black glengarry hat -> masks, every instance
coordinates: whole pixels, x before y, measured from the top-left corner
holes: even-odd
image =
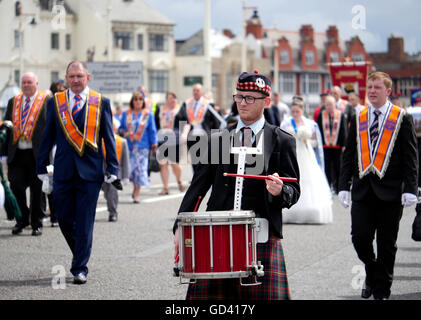
[[[263,93],[264,95],[271,96],[271,82],[269,78],[265,75],[261,74],[256,70],[254,70],[254,73],[250,73],[244,72],[239,76],[236,89],[238,91],[253,91]]]

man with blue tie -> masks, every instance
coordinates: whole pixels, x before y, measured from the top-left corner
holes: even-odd
[[[40,236],[42,233],[42,220],[44,213],[41,204],[41,184],[36,175],[36,159],[45,123],[46,113],[45,105],[49,94],[45,91],[38,90],[38,80],[36,75],[31,72],[27,72],[22,76],[21,85],[22,92],[9,100],[4,120],[8,120],[13,123],[13,127],[8,134],[6,142],[2,147],[2,155],[7,155],[8,171],[8,178],[10,183],[11,189],[15,196],[23,216],[17,222],[12,231],[13,236],[21,233],[24,228],[30,224],[32,228],[32,236]],[[27,203],[26,189],[30,187],[30,203],[28,207]]]
[[[66,72],[66,80],[69,86],[69,91],[56,93],[48,102],[47,109],[47,120],[37,161],[37,175],[44,183],[48,183],[48,176],[46,168],[49,164],[49,155],[54,143],[57,147],[54,161],[53,194],[57,217],[60,228],[73,254],[71,272],[74,276],[74,284],[86,284],[88,271],[87,264],[90,257],[93,237],[93,228],[97,202],[101,186],[104,181],[104,159],[101,140],[104,139],[105,151],[105,182],[111,183],[117,179],[118,169],[118,164],[112,125],[112,114],[109,100],[87,86],[90,79],[90,75],[85,64],[79,61],[73,61],[68,66]]]

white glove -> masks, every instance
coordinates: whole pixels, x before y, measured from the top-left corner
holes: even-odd
[[[127,178],[126,178],[122,180],[122,184],[125,185],[129,184],[130,180]]]
[[[345,208],[348,208],[350,204],[350,192],[348,191],[341,191],[338,193],[338,197],[342,206]]]
[[[409,193],[403,193],[401,198],[402,204],[405,207],[409,207],[417,203],[417,199],[416,195]]]
[[[38,174],[37,177],[43,182],[46,177],[48,178],[48,174]]]
[[[50,194],[53,190],[53,175],[47,175],[49,174],[45,175],[44,176],[42,182],[42,191],[46,194]]]
[[[108,177],[106,176],[104,177],[104,181],[107,183],[111,183],[115,181],[116,179],[117,181],[117,176],[113,175],[109,175]]]

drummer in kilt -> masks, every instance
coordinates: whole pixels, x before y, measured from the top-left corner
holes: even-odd
[[[264,267],[264,276],[258,279],[261,285],[249,286],[241,286],[239,279],[224,279],[198,280],[193,284],[189,284],[187,299],[195,300],[218,299],[281,300],[290,298],[285,261],[281,244],[282,234],[282,208],[289,208],[297,202],[300,195],[300,187],[298,182],[284,182],[278,177],[291,177],[299,179],[299,169],[296,157],[295,137],[266,122],[263,115],[264,109],[270,106],[271,81],[255,69],[254,73],[243,72],[239,77],[236,88],[237,92],[233,97],[237,105],[240,118],[237,124],[211,136],[211,146],[208,153],[207,163],[202,162],[199,169],[194,174],[191,184],[182,201],[179,212],[193,212],[198,206],[199,200],[204,198],[208,190],[212,188],[206,211],[229,211],[234,209],[235,178],[224,176],[224,172],[237,173],[237,160],[226,143],[235,144],[236,139],[242,146],[255,147],[262,138],[263,153],[259,155],[247,155],[246,174],[268,175],[272,180],[244,179],[242,193],[241,210],[251,210],[260,218],[269,220],[269,240],[265,243],[257,243],[257,259]],[[178,229],[177,219],[173,227],[176,257],[178,254]],[[219,151],[218,155],[213,154]]]

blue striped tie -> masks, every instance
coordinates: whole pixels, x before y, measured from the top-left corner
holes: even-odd
[[[26,98],[25,102],[26,102],[23,109],[22,114],[22,121],[26,120],[25,119],[28,114],[30,107],[30,98]]]
[[[80,111],[82,108],[80,101],[81,101],[81,97],[80,95],[76,95],[74,99],[75,99],[75,103],[72,109],[72,113],[73,119],[76,119],[80,112]]]
[[[378,110],[375,110],[374,112],[375,116],[374,120],[370,128],[370,137],[372,145],[372,153],[374,150],[378,139],[379,133],[379,115],[382,113]]]

